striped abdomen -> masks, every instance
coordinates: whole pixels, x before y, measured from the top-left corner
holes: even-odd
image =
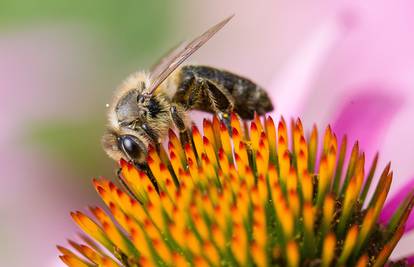
[[[273,106],[269,97],[264,89],[248,79],[229,72],[206,66],[200,66],[188,65],[182,67],[180,73],[180,80],[175,100],[183,104],[187,103],[192,94],[198,94],[200,99],[196,106],[190,108],[203,110],[209,112],[213,112],[206,93],[199,90],[197,87],[203,79],[208,84],[216,99],[218,105],[225,109],[226,103],[224,95],[220,93],[218,89],[213,87],[220,87],[225,89],[232,96],[234,103],[234,111],[240,115],[244,119],[252,119],[255,111],[260,115],[273,110]]]

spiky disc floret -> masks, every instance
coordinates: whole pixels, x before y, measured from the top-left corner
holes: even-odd
[[[128,194],[106,179],[94,180],[94,185],[112,215],[99,208],[91,208],[94,220],[80,212],[71,213],[73,218],[83,231],[96,240],[99,245],[83,235],[86,246],[70,241],[77,254],[59,246],[62,260],[70,266],[258,266],[382,266],[387,260],[404,231],[404,226],[413,204],[413,194],[409,196],[397,211],[388,225],[379,225],[377,221],[390,187],[392,178],[389,165],[383,170],[369,202],[366,198],[373,179],[378,157],[375,158],[368,173],[364,172],[365,158],[356,142],[349,158],[345,158],[347,142],[345,137],[339,146],[336,137],[328,126],[325,132],[322,143],[318,145],[318,133],[315,126],[306,139],[300,120],[293,122],[289,131],[282,117],[276,128],[271,117],[266,118],[263,123],[257,116],[250,124],[250,130],[233,113],[230,130],[216,118],[211,121],[205,120],[203,124],[204,137],[195,126],[192,130],[192,144],[182,145],[174,133],[170,131],[167,151],[149,150],[148,163],[153,181],[144,173],[125,161],[121,161],[121,172]]]

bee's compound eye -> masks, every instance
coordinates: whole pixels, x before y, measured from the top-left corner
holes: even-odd
[[[143,151],[143,146],[142,142],[141,142],[134,137],[130,135],[126,135],[118,137],[118,145],[131,160],[139,160],[145,153],[145,151]]]

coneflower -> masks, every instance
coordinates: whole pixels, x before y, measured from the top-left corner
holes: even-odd
[[[388,164],[379,176],[377,184],[373,185],[378,154],[366,171],[364,154],[355,142],[348,158],[346,137],[339,142],[328,125],[320,144],[316,126],[306,136],[300,120],[292,121],[289,131],[283,117],[276,127],[271,117],[267,117],[263,122],[257,116],[249,123],[241,123],[236,115],[232,113],[230,130],[215,117],[202,123],[204,135],[193,125],[191,144],[182,145],[176,135],[170,130],[168,148],[160,151],[150,148],[147,161],[152,179],[129,163],[122,161],[120,171],[125,190],[106,179],[93,180],[94,185],[109,211],[96,207],[90,207],[91,217],[79,211],[70,214],[86,235],[80,235],[83,244],[70,240],[71,250],[58,246],[63,261],[69,266],[384,266],[404,266],[409,264],[407,260],[389,262],[389,256],[404,233],[405,224],[413,205],[414,198],[412,192],[386,223],[381,224],[378,219],[390,188],[393,175]],[[370,189],[373,195],[368,198]]]

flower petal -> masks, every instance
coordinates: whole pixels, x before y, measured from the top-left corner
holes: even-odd
[[[387,202],[381,213],[379,217],[379,222],[383,224],[387,223],[392,217],[392,216],[407,196],[414,188],[414,177],[409,180],[409,182],[402,186],[398,192]],[[414,227],[414,213],[411,213],[406,223],[405,232],[407,232],[413,229]]]
[[[340,141],[342,137],[345,133],[352,144],[355,140],[359,140],[360,147],[367,152],[368,163],[374,154],[379,147],[379,142],[388,128],[392,119],[402,106],[402,97],[394,94],[390,95],[391,90],[386,90],[382,85],[368,85],[357,89],[355,94],[351,95],[345,102],[344,106],[339,111],[333,124],[333,129]]]
[[[312,84],[318,75],[320,70],[331,51],[347,33],[351,27],[349,21],[352,16],[352,11],[348,10],[346,14],[340,13],[337,17],[333,17],[325,21],[309,34],[310,35],[298,49],[293,56],[288,62],[283,71],[276,76],[269,87],[270,97],[276,105],[277,112],[287,117],[297,117],[302,111],[310,92],[313,88]]]
[[[406,258],[406,259],[408,266],[413,266],[414,264],[414,255],[411,255]]]

